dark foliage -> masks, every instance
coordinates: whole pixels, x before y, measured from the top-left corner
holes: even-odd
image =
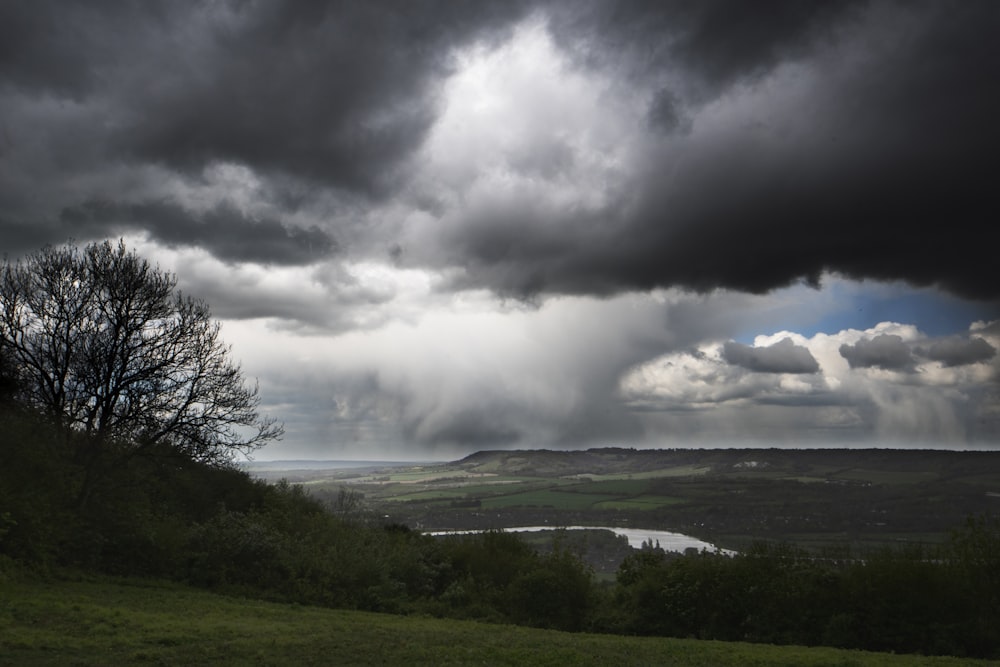
[[[1000,647],[995,630],[1000,624],[997,571],[1000,566],[1000,520],[981,517],[958,530],[949,544],[932,550],[918,546],[884,549],[851,557],[846,554],[826,557],[783,545],[759,543],[741,555],[732,557],[704,552],[673,556],[650,549],[637,554],[624,561],[618,576],[617,600],[626,632],[735,641],[750,641],[783,644],[827,645],[881,651],[997,657]]]
[[[0,553],[42,568],[73,567],[129,575],[167,577],[230,594],[392,613],[420,613],[559,629],[849,647],[873,650],[992,657],[1000,655],[995,628],[1000,626],[1000,520],[986,516],[968,521],[948,544],[934,549],[898,548],[859,554],[816,554],[789,546],[759,543],[735,557],[709,553],[670,554],[650,545],[624,559],[615,582],[597,585],[587,564],[558,542],[548,550],[536,550],[516,534],[496,531],[438,539],[397,524],[384,525],[360,512],[335,512],[287,481],[271,486],[238,470],[215,467],[176,455],[172,449],[115,472],[114,480],[84,508],[73,503],[71,480],[83,474],[50,423],[9,405],[0,415]]]
[[[239,452],[247,453],[281,434],[281,425],[258,415],[258,391],[248,384],[219,337],[219,324],[212,320],[206,303],[179,294],[174,275],[160,271],[123,245],[103,242],[84,246],[47,247],[16,262],[4,260],[0,268],[0,388],[7,397],[54,425],[54,436],[66,441],[85,474],[77,487],[77,504],[87,504],[100,484],[135,457],[158,456],[167,448],[190,460],[222,465]]]

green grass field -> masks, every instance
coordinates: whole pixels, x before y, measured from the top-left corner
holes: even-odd
[[[463,491],[459,490],[429,490],[411,493],[401,494],[389,497],[388,500],[395,502],[403,502],[426,501],[442,500],[461,499],[465,498],[467,494]]]
[[[932,481],[939,479],[939,474],[934,471],[892,471],[878,470],[852,469],[837,473],[833,478],[882,484],[915,484]]]
[[[596,482],[622,480],[641,480],[686,477],[704,475],[712,469],[707,466],[687,465],[660,469],[637,472],[623,473],[595,474],[586,473],[578,475],[576,477],[589,479]]]
[[[482,500],[482,508],[487,509],[510,507],[550,507],[554,509],[569,510],[585,510],[590,508],[596,503],[605,501],[616,500],[615,496],[606,494],[598,494],[578,493],[547,489],[489,497]]]
[[[560,665],[656,665],[701,666],[736,665],[937,666],[989,664],[952,658],[905,656],[819,648],[787,647],[689,640],[574,634],[516,627],[416,617],[404,617],[279,604],[226,597],[167,583],[93,578],[75,581],[55,580],[40,581],[21,576],[4,578],[0,571],[0,666],[83,665]]]
[[[593,509],[651,510],[657,509],[686,502],[684,499],[672,497],[655,495],[644,495],[631,498],[598,502],[593,505]]]
[[[650,485],[649,480],[626,480],[621,480],[585,482],[572,485],[571,490],[575,492],[606,494],[618,494],[626,496],[637,496],[646,492]]]

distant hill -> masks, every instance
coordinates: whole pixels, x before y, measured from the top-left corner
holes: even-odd
[[[667,449],[647,450],[608,447],[574,451],[539,450],[479,451],[452,464],[472,472],[546,476],[640,473],[663,469],[693,466],[703,473],[728,474],[760,472],[792,474],[798,472],[815,471],[818,467],[832,470],[843,469],[890,470],[896,472],[928,471],[943,477],[993,472],[1000,473],[1000,452],[917,449],[749,449]]]
[[[290,460],[252,461],[241,463],[240,467],[250,472],[261,471],[325,470],[330,470],[408,466],[420,465],[420,462],[410,461],[355,460],[321,460],[294,459]]]

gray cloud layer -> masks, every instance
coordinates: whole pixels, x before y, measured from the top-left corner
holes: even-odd
[[[727,362],[756,372],[805,374],[818,372],[819,364],[806,347],[795,345],[790,338],[786,338],[770,346],[754,347],[730,341],[723,346],[723,356]]]
[[[912,368],[914,361],[909,348],[900,336],[892,334],[882,334],[872,338],[860,340],[854,345],[843,344],[840,348],[840,353],[848,362],[851,368],[870,368],[875,367],[887,370],[903,370]]]
[[[996,354],[996,349],[985,340],[977,337],[966,339],[952,337],[932,343],[930,347],[923,354],[929,359],[940,362],[947,367],[954,367],[991,360]]]
[[[981,337],[965,337],[953,336],[931,340],[915,344],[905,342],[902,337],[892,334],[882,334],[866,339],[859,340],[855,345],[844,344],[840,346],[840,353],[848,362],[851,368],[881,368],[887,370],[912,370],[917,362],[917,357],[941,363],[944,368],[952,368],[989,361],[996,356],[996,348]]]
[[[192,212],[172,201],[148,201],[134,204],[88,201],[78,206],[64,209],[59,219],[77,228],[136,230],[146,231],[154,239],[167,246],[194,245],[204,248],[220,259],[227,261],[256,262],[267,264],[306,264],[328,256],[336,250],[336,241],[326,232],[315,226],[306,229],[283,224],[278,220],[253,218],[224,201],[202,213]]]

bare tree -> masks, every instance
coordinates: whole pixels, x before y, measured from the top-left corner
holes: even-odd
[[[79,455],[85,459],[126,458],[165,446],[202,463],[228,464],[238,452],[248,453],[283,433],[280,424],[258,415],[259,395],[257,385],[248,385],[239,366],[230,359],[230,348],[219,339],[220,328],[203,302],[180,294],[175,276],[152,266],[123,245],[104,242],[85,246],[48,247],[17,262],[4,261],[0,279],[0,353],[14,367],[16,401],[46,416],[79,444]]]

